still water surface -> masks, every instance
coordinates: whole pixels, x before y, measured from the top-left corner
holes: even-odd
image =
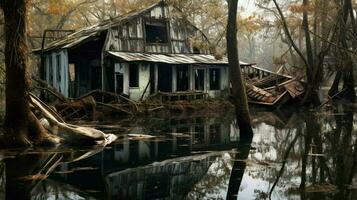
[[[110,121],[111,126],[100,126],[104,131],[114,132],[121,137],[113,144],[106,147],[76,147],[65,146],[49,149],[5,150],[1,151],[0,178],[0,198],[15,199],[227,199],[357,199],[357,151],[356,112],[351,108],[339,105],[329,110],[319,111],[277,111],[273,112],[253,110],[252,115],[255,136],[240,133],[236,126],[234,114],[204,116],[186,115],[154,117],[122,121]]]

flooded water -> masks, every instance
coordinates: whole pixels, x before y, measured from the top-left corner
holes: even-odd
[[[110,126],[105,126],[106,121],[97,127],[119,135],[119,139],[113,144],[104,148],[100,147],[85,147],[77,148],[63,146],[51,149],[3,150],[0,168],[0,198],[15,199],[227,199],[357,199],[357,151],[356,112],[352,109],[341,105],[322,112],[317,112],[312,110],[295,112],[286,110],[273,112],[253,110],[252,115],[254,135],[241,134],[235,125],[235,116],[231,113],[203,116],[185,115],[154,117],[112,122]]]

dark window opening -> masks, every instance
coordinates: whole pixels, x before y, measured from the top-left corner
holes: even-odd
[[[186,65],[182,65],[184,66],[177,66],[177,91],[187,91],[189,88],[189,83],[188,66]]]
[[[156,90],[155,85],[155,79],[156,81],[155,72],[155,66],[154,64],[150,64],[150,94],[154,94],[155,92],[155,88]]]
[[[92,67],[91,70],[91,89],[93,90],[102,88],[101,87],[101,81],[102,81],[101,77],[102,71],[101,67]]]
[[[138,64],[129,64],[129,87],[139,87],[139,69]]]
[[[52,60],[52,56],[49,56],[48,59],[49,75],[49,82],[51,86],[53,83],[53,66],[52,62],[53,64]]]
[[[44,64],[41,64],[42,69],[43,73],[43,75],[42,79],[47,81],[47,76],[48,70],[46,64],[47,60],[46,57],[40,59],[44,59]]]
[[[168,43],[168,37],[166,23],[157,23],[155,24],[145,24],[146,42],[147,43]]]
[[[218,124],[214,124],[209,126],[209,143],[212,144],[219,144],[220,142],[220,125]]]
[[[193,53],[196,54],[200,54],[200,52],[199,48],[195,47],[193,47]]]
[[[204,91],[204,87],[205,73],[204,69],[196,69],[195,72],[195,76],[194,74],[195,80],[195,90],[202,91]]]
[[[61,80],[61,57],[62,56],[58,55],[56,57],[56,69],[57,81],[60,82]]]
[[[124,89],[123,87],[123,83],[124,77],[123,79],[123,74],[121,73],[116,72],[115,75],[115,93],[120,94],[122,94]]]
[[[195,132],[193,140],[193,142],[191,143],[196,144],[204,144],[205,142],[205,137],[204,132],[205,134],[204,127],[205,126],[198,125],[200,126],[195,126],[194,130]]]
[[[210,90],[220,90],[220,69],[214,69],[214,68],[209,70],[210,82]]]

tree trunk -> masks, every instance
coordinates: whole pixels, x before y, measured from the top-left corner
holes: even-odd
[[[4,13],[5,25],[5,54],[6,76],[6,110],[4,128],[5,126],[6,135],[10,141],[15,143],[8,145],[25,145],[29,143],[29,140],[40,140],[47,137],[47,133],[43,127],[39,124],[37,119],[30,109],[28,101],[28,86],[29,84],[27,76],[28,56],[28,50],[26,30],[26,17],[28,0],[1,0],[0,5]]]
[[[309,25],[308,14],[306,9],[309,5],[309,1],[307,0],[303,0],[304,11],[303,12],[303,28],[305,36],[306,52],[308,65],[306,66],[307,88],[305,95],[305,96],[302,102],[303,104],[307,103],[308,104],[319,105],[320,103],[317,92],[319,85],[319,81],[318,81],[315,73],[318,67],[317,62],[315,66],[314,55],[314,50],[312,47],[311,38],[309,30]]]
[[[237,116],[237,120],[240,131],[248,134],[252,134],[252,130],[251,125],[249,113],[248,103],[244,85],[243,82],[241,69],[239,63],[238,45],[237,36],[237,10],[238,0],[228,0],[228,18],[226,35],[227,43],[227,48],[229,67],[230,77],[230,81],[232,88],[231,93],[234,106],[235,105]]]
[[[29,106],[27,100],[28,81],[26,76],[27,64],[27,56],[28,48],[26,38],[26,21],[25,16],[27,9],[25,0],[11,1],[5,0],[0,3],[3,10],[5,21],[5,39],[6,43],[5,48],[6,81],[6,104],[5,123],[4,125],[7,133],[24,136],[27,135],[28,120],[29,112]]]
[[[345,91],[342,97],[347,100],[351,102],[355,102],[356,95],[355,92],[354,87],[353,66],[353,61],[351,56],[348,52],[344,51],[342,53],[344,64],[344,70],[343,79],[344,83],[343,88]],[[348,23],[349,12],[351,8],[352,10],[352,5],[351,0],[344,0],[344,3],[342,9],[343,16],[343,20],[340,24],[340,35],[339,39],[341,44],[344,49],[350,49],[348,43],[348,39],[346,35],[348,29],[346,26]],[[355,49],[355,46],[351,48]]]

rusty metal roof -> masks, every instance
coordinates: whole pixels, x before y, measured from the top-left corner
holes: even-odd
[[[159,54],[141,53],[119,52],[108,51],[108,54],[117,58],[122,61],[129,62],[139,62],[137,61],[146,62],[152,62],[172,64],[206,64],[227,65],[228,61],[226,57],[224,57],[221,59],[216,59],[215,56],[206,54]],[[241,62],[240,61],[240,65],[250,65],[252,64]]]

